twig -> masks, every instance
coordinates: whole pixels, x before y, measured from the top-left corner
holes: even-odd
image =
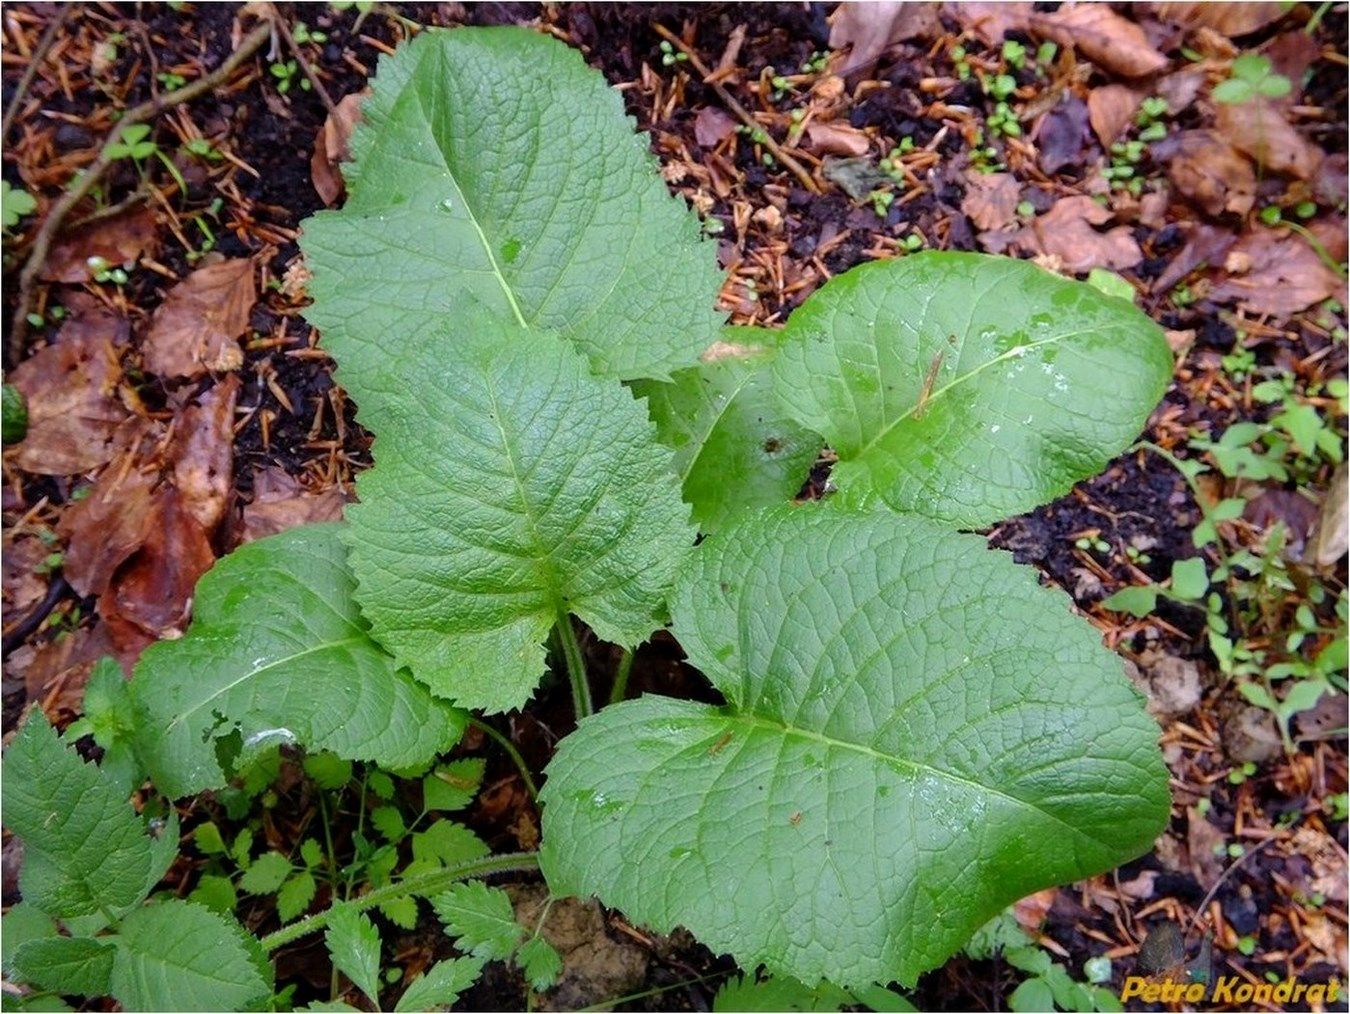
[[[304,74],[330,115],[336,115],[336,106],[296,41],[285,18],[278,13],[273,5],[275,24]]]
[[[653,29],[688,57],[689,64],[703,77],[703,82],[712,88],[727,107],[749,128],[760,132],[763,138],[763,144],[775,158],[787,168],[810,193],[817,194],[821,192],[813,177],[800,163],[777,144],[753,117],[721,83],[711,79],[713,74],[702,61],[697,53],[678,36],[660,24],[653,22]]]
[[[215,88],[226,80],[269,39],[272,33],[272,23],[264,22],[255,27],[242,41],[239,47],[216,70],[177,89],[144,102],[125,113],[105,140],[93,162],[71,182],[65,193],[49,212],[33,241],[28,258],[21,273],[9,344],[10,361],[15,364],[21,359],[27,335],[27,316],[35,283],[48,255],[51,244],[68,216],[93,187],[114,160],[111,154],[126,127],[152,119],[172,107],[191,100]]]
[[[1223,883],[1245,863],[1251,858],[1262,851],[1269,845],[1280,838],[1286,829],[1278,829],[1270,833],[1263,839],[1226,868],[1216,880],[1201,902],[1195,909],[1192,917],[1186,929],[1186,934],[1190,934],[1193,930]]]
[[[59,12],[46,26],[18,83],[14,94],[0,124],[0,140],[7,138],[14,119],[26,96],[28,90],[64,22],[79,6],[75,4],[60,5]]]

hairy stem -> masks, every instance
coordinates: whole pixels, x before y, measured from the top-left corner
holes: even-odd
[[[556,629],[563,651],[570,681],[575,715],[578,721],[592,714],[594,710],[585,668],[584,660],[572,621],[565,611],[560,610]]]
[[[509,738],[504,734],[484,721],[471,716],[469,720],[470,724],[481,731],[498,744],[508,755],[518,770],[527,791],[532,801],[537,801],[538,789],[522,756]]]
[[[373,890],[352,900],[344,902],[291,924],[260,939],[263,948],[269,952],[326,927],[337,907],[351,907],[361,911],[412,895],[424,896],[437,893],[462,880],[499,873],[518,871],[533,871],[538,869],[538,854],[533,851],[495,855],[479,860],[406,878]]]
[[[635,650],[625,649],[617,670],[609,699],[610,704],[618,703],[625,698],[628,683],[635,656]]]

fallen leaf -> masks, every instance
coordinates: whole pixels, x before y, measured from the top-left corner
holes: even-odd
[[[1013,906],[1014,918],[1024,931],[1033,936],[1038,935],[1048,916],[1058,893],[1058,889],[1053,887],[1042,890],[1018,900]]]
[[[1350,492],[1347,488],[1350,477],[1347,472],[1347,465],[1343,462],[1337,468],[1332,478],[1320,511],[1313,543],[1313,558],[1319,567],[1331,567],[1350,550]]]
[[[99,614],[113,626],[111,635],[118,639],[118,624],[137,628],[152,639],[181,636],[189,617],[193,591],[198,579],[214,564],[215,556],[205,532],[190,512],[178,490],[166,483],[156,491],[149,512],[149,532],[143,545],[127,562],[108,591],[98,601]]]
[[[14,448],[15,464],[28,472],[50,475],[70,475],[84,472],[110,461],[122,443],[123,427],[131,417],[115,394],[122,375],[116,351],[105,337],[85,334],[58,341],[21,362],[6,378],[24,394],[28,412],[27,436]]]
[[[172,466],[174,484],[182,495],[185,507],[207,534],[214,531],[224,515],[232,485],[234,411],[239,387],[238,376],[230,375],[203,395],[198,403],[183,410],[176,424],[174,439],[168,451],[168,459]]]
[[[1012,236],[1012,245],[1034,255],[1046,255],[1058,261],[1066,273],[1082,274],[1097,266],[1117,271],[1136,266],[1143,258],[1143,254],[1130,229],[1122,225],[1100,233],[1094,226],[1103,225],[1113,217],[1111,212],[1088,196],[1074,196],[1061,199],[1048,211]]]
[[[1162,72],[1168,65],[1168,59],[1156,50],[1139,25],[1117,14],[1108,5],[1096,3],[1074,3],[1060,8],[1052,14],[1034,14],[1030,20],[1030,28],[1038,35],[1048,38],[1065,47],[1071,46],[1101,68],[1125,77],[1136,78]]]
[[[371,90],[365,89],[360,92],[347,95],[338,102],[316,137],[310,165],[312,182],[316,191],[326,206],[332,206],[342,197],[345,187],[339,164],[351,159],[349,147],[350,136],[361,117],[361,105]]]
[[[1085,154],[1085,147],[1089,139],[1089,112],[1087,104],[1075,97],[1065,97],[1041,119],[1034,139],[1038,153],[1038,160],[1042,170],[1048,175],[1053,175],[1065,167],[1081,165]]]
[[[843,77],[874,65],[884,51],[894,44],[912,39],[932,39],[942,32],[937,2],[897,2],[893,0],[876,0],[876,2],[842,2],[830,17],[829,47],[835,50],[850,49],[849,54],[842,67],[835,71]]]
[[[1316,503],[1301,491],[1275,487],[1264,489],[1247,503],[1242,517],[1260,531],[1268,531],[1277,523],[1283,523],[1287,536],[1285,553],[1289,558],[1300,559],[1318,517],[1318,508]]]
[[[22,614],[43,599],[47,591],[48,579],[37,571],[53,550],[35,535],[20,532],[6,538],[3,551],[0,555],[0,572],[2,576],[4,612],[7,621],[13,620],[17,614]]]
[[[805,132],[809,148],[812,152],[849,157],[860,157],[866,155],[870,148],[870,140],[864,132],[846,124],[812,122],[807,127]]]
[[[1133,122],[1144,95],[1144,91],[1122,84],[1115,83],[1092,89],[1088,96],[1087,102],[1090,125],[1104,148],[1109,148]]]
[[[1153,84],[1151,91],[1166,101],[1169,114],[1176,116],[1181,114],[1191,107],[1209,80],[1204,70],[1188,67],[1166,75]]]
[[[63,233],[52,245],[41,270],[41,278],[48,281],[83,283],[93,280],[95,273],[88,262],[92,258],[102,258],[109,267],[132,267],[140,257],[153,249],[157,238],[156,217],[150,208],[142,205]]]
[[[143,545],[149,533],[152,492],[158,478],[133,467],[128,459],[124,459],[123,468],[105,470],[87,497],[68,506],[56,528],[66,541],[63,573],[69,583],[82,596],[101,595],[107,590],[117,569]]]
[[[968,189],[960,207],[978,229],[984,231],[1001,229],[1016,220],[1016,208],[1020,200],[1020,187],[1015,177],[1007,173],[997,173],[985,174],[972,170],[966,172],[965,177]]]
[[[944,3],[943,12],[956,20],[963,29],[972,30],[986,45],[1000,45],[1009,31],[1024,32],[1028,28],[1034,7],[1032,3],[1014,0],[1010,2],[974,2]]]
[[[1261,47],[1261,52],[1269,59],[1272,72],[1284,76],[1290,83],[1290,91],[1278,99],[1279,103],[1286,106],[1297,105],[1302,96],[1305,78],[1312,65],[1321,57],[1321,46],[1312,36],[1303,31],[1291,31],[1278,36]]]
[[[1252,158],[1264,169],[1306,180],[1313,179],[1323,158],[1321,150],[1303,137],[1288,121],[1282,108],[1262,97],[1241,103],[1218,104],[1216,128],[1235,147]]]
[[[1192,711],[1200,701],[1203,690],[1197,663],[1152,648],[1140,656],[1130,676],[1147,698],[1147,709],[1156,719],[1167,719],[1178,717]]]
[[[1169,138],[1165,149],[1157,153],[1165,163],[1168,177],[1179,192],[1193,201],[1209,215],[1217,217],[1226,213],[1243,216],[1251,210],[1255,200],[1256,178],[1250,163],[1231,146],[1213,132],[1202,130],[1190,130]]]
[[[707,149],[715,148],[735,132],[737,121],[731,116],[717,107],[705,106],[696,114],[694,124],[695,140],[700,147]]]
[[[1187,809],[1187,844],[1192,872],[1201,885],[1212,885],[1223,870],[1225,850],[1227,845],[1224,833],[1208,820],[1206,816],[1193,806]]]
[[[6,664],[6,673],[21,674],[29,701],[43,697],[60,682],[66,692],[63,697],[70,701],[70,710],[77,709],[90,670],[95,662],[106,655],[118,655],[101,623],[81,628],[35,648],[28,644],[15,651]],[[125,670],[129,662],[118,656]],[[59,704],[52,710],[61,710]]]
[[[1286,231],[1255,227],[1240,239],[1229,254],[1229,261],[1236,259],[1250,265],[1246,273],[1230,275],[1211,290],[1210,299],[1216,303],[1236,301],[1253,313],[1287,316],[1343,292],[1346,280],[1325,265],[1306,239]]]
[[[143,349],[146,370],[162,377],[197,378],[211,371],[221,372],[238,369],[243,363],[243,353],[236,340],[248,327],[250,314],[257,297],[252,263],[246,257],[216,261],[199,268],[172,288],[152,318]]]
[[[1229,230],[1199,222],[1191,228],[1186,242],[1164,270],[1152,283],[1150,291],[1154,293],[1166,292],[1202,265],[1218,266],[1223,264],[1229,251],[1237,241],[1235,235]]]
[[[1338,206],[1347,202],[1350,197],[1350,159],[1344,151],[1326,156],[1320,164],[1313,183],[1316,194],[1323,203],[1332,206]]]
[[[340,519],[346,499],[341,486],[333,486],[318,493],[307,490],[281,468],[271,467],[254,472],[254,499],[243,508],[239,539],[244,542],[275,534],[297,525]]]
[[[1288,10],[1288,5],[1277,2],[1160,2],[1147,5],[1159,19],[1189,28],[1206,27],[1230,37],[1238,37],[1252,33],[1280,18]]]

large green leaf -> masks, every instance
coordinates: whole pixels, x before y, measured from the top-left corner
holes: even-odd
[[[124,910],[145,897],[162,871],[155,847],[116,780],[62,744],[40,710],[34,712],[16,736],[4,759],[4,824],[24,842],[24,860],[19,879],[24,898],[50,915],[67,918]]]
[[[56,936],[27,942],[18,948],[14,957],[15,969],[21,980],[48,991],[68,995],[102,996],[108,993],[115,952],[111,943],[86,937]]]
[[[831,478],[844,495],[864,499],[873,494],[897,510],[975,528],[1048,502],[1100,468],[1136,438],[1171,377],[1172,358],[1161,330],[1129,303],[1020,261],[965,253],[927,253],[858,267],[830,281],[792,314],[773,371],[784,409],[801,424],[823,434],[840,457]]]
[[[588,357],[597,372],[618,378],[663,377],[690,363],[716,338],[722,317],[712,310],[720,285],[713,244],[701,238],[698,219],[665,189],[644,135],[636,135],[618,94],[573,49],[550,37],[521,28],[463,28],[447,32],[427,31],[382,61],[351,146],[356,162],[347,168],[349,199],[342,211],[321,213],[305,221],[303,241],[314,303],[306,312],[340,363],[340,380],[357,399],[366,422],[392,391],[379,380],[389,357],[396,361],[406,334],[436,330],[447,358],[456,355],[457,334],[443,326],[475,302],[523,325],[561,331]]]
[[[271,989],[270,968],[265,971],[256,944],[236,921],[193,903],[172,899],[131,912],[121,923],[111,981],[111,993],[127,1011],[225,1011],[246,1009],[267,997]]]
[[[406,338],[399,351],[398,397],[389,399],[386,419],[374,446],[375,467],[358,478],[359,503],[348,509],[352,566],[359,579],[358,598],[377,638],[434,691],[467,707],[499,712],[525,704],[544,670],[543,640],[559,618],[575,612],[606,640],[632,646],[655,630],[670,581],[694,537],[666,449],[657,444],[643,408],[619,382],[592,377],[584,360],[564,340],[479,318],[460,332],[452,356],[434,336]]]
[[[677,372],[670,382],[644,381],[633,384],[636,393],[645,396],[660,440],[675,450],[674,464],[683,484],[683,494],[702,530],[711,532],[745,511],[785,503],[799,491],[823,440],[785,416],[775,397],[770,368],[781,332],[757,328],[726,328],[723,340],[707,350],[698,366]]]
[[[174,798],[226,783],[215,740],[237,731],[248,745],[279,741],[295,742],[311,750],[328,750],[350,760],[370,760],[392,768],[419,766],[451,746],[463,731],[465,716],[433,697],[374,643],[352,599],[354,583],[339,536],[340,524],[304,526],[244,545],[221,561],[200,580],[195,593],[194,620],[185,637],[152,645],[139,662],[131,687],[137,711],[137,746],[159,790]]]
[[[1027,893],[1109,869],[1147,850],[1168,819],[1167,775],[1155,743],[1159,731],[1094,629],[1069,614],[1067,598],[973,536],[958,534],[928,521],[826,505],[780,508],[730,527],[702,544],[673,596],[674,629],[689,657],[727,698],[724,708],[652,696],[606,708],[563,741],[547,772],[541,864],[554,893],[591,894],[662,931],[683,924],[712,949],[732,952],[740,964],[848,986],[897,979],[906,984],[950,955],[990,916]]]

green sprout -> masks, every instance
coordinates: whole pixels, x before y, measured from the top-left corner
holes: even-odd
[[[1215,86],[1212,93],[1214,100],[1226,104],[1239,104],[1251,101],[1259,97],[1278,98],[1287,95],[1293,86],[1287,77],[1273,72],[1270,60],[1264,56],[1253,52],[1239,55],[1232,63],[1229,77]]]
[[[663,40],[659,45],[659,49],[662,54],[661,61],[663,66],[672,66],[680,62],[684,62],[688,60],[688,55],[683,52],[676,52],[669,41]]]
[[[20,219],[34,212],[38,206],[34,197],[25,190],[12,188],[8,181],[2,181],[0,185],[0,216],[2,216],[4,229],[11,228],[18,223]]]
[[[292,34],[296,44],[302,44],[310,43],[321,44],[327,41],[328,37],[324,32],[310,29],[304,21],[297,21],[293,27]]]

